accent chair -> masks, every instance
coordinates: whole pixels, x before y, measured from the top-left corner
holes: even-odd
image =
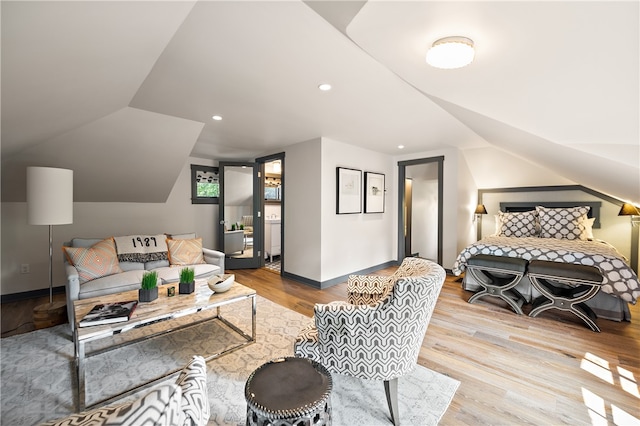
[[[325,304],[316,304],[314,308],[314,323],[301,331],[294,344],[294,352],[296,356],[309,358],[320,363],[332,372],[367,379],[384,381],[384,387],[392,421],[396,426],[400,424],[397,399],[398,379],[415,368],[427,327],[446,276],[445,269],[433,262],[423,258],[406,258],[392,276],[369,275],[350,275],[347,283],[348,301]]]

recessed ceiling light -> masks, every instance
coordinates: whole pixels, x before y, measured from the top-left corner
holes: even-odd
[[[222,116],[218,115],[213,115],[212,118],[213,120],[218,121],[222,120]]]
[[[323,91],[327,91],[331,90],[332,86],[330,84],[326,83],[323,83],[318,86],[319,90]]]
[[[403,145],[398,145],[397,148],[399,149],[403,149],[406,147]]]
[[[454,69],[463,67],[471,63],[474,58],[474,42],[469,38],[458,36],[446,37],[435,41],[427,53],[426,58],[427,63],[437,68],[446,69]]]

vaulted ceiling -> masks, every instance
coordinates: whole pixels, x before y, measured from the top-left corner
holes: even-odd
[[[399,154],[397,145],[404,145],[403,155],[454,146],[464,151],[487,148],[522,158],[572,181],[630,201],[640,202],[640,60],[639,5],[637,1],[611,2],[307,1],[2,1],[2,201],[24,201],[24,169],[28,164],[74,168],[76,201],[165,201],[188,156],[215,159],[251,159],[268,151],[323,136],[391,155]],[[444,71],[427,66],[423,57],[434,40],[451,35],[462,35],[475,40],[476,58],[468,68]],[[334,89],[321,93],[316,86],[327,81]],[[212,121],[213,114],[222,115],[223,121]]]

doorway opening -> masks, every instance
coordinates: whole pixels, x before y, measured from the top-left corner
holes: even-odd
[[[442,265],[443,231],[443,166],[444,156],[398,162],[399,169],[398,256],[399,261],[408,256],[416,256],[432,260]]]

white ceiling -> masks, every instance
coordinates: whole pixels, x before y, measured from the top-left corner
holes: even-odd
[[[174,162],[166,170],[151,172],[150,183],[119,196],[118,189],[136,179],[122,167],[114,174],[114,164],[99,161],[76,170],[76,201],[164,201],[188,155],[216,159],[245,159],[321,136],[396,156],[398,144],[406,145],[402,155],[452,146],[464,150],[492,147],[527,160],[570,180],[625,199],[640,201],[639,1],[614,2],[356,1],[288,1],[146,1],[2,2],[2,196],[4,201],[24,200],[23,186],[15,182],[27,164],[76,168],[83,158],[91,162],[98,146],[131,163],[148,161],[150,151],[162,150],[161,161]],[[447,35],[462,35],[474,39],[477,59],[467,68],[445,71],[429,67],[423,59],[429,44]],[[99,178],[114,190],[96,195],[90,183]],[[324,81],[332,84],[333,90],[321,93],[316,87]],[[139,140],[145,141],[140,149],[128,149]],[[223,115],[223,121],[211,121],[212,114]],[[147,116],[134,125],[132,117]]]

